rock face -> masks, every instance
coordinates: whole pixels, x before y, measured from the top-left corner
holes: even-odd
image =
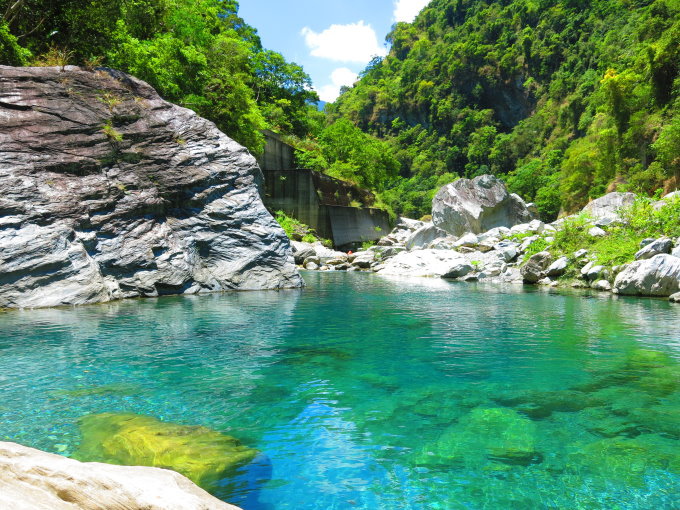
[[[93,463],[85,463],[8,442],[0,442],[0,508],[16,510],[146,510],[240,510],[234,506],[220,501],[198,487],[182,475],[170,470],[147,467],[132,467]]]
[[[680,258],[665,254],[658,254],[649,259],[635,261],[625,267],[617,276],[614,283],[614,292],[627,295],[669,296],[680,291]]]
[[[0,68],[0,307],[31,307],[90,303],[137,296],[302,286],[302,281],[295,268],[287,237],[262,205],[257,189],[263,177],[253,157],[242,147],[192,111],[164,102],[150,86],[132,77],[109,69],[89,72],[76,68]]]
[[[525,203],[518,195],[509,193],[504,183],[492,175],[482,175],[471,180],[467,179],[461,179],[440,189],[433,200],[432,215],[434,225],[439,228],[455,236],[460,236],[467,232],[478,233],[484,232],[496,227],[510,227],[514,225],[529,222],[533,219],[533,215]]]

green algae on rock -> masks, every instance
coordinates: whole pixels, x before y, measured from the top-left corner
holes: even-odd
[[[121,465],[138,465],[171,469],[185,476],[201,487],[208,490],[236,468],[253,460],[259,452],[240,443],[237,439],[202,426],[190,426],[164,422],[150,416],[131,414],[102,413],[84,416],[78,422],[82,436],[82,440],[78,449],[73,456],[76,460],[102,462]]]
[[[541,458],[536,449],[536,425],[530,420],[509,408],[476,408],[461,419],[459,423],[448,428],[428,451],[418,459],[426,463],[439,463],[443,461],[483,463],[486,459],[499,461],[508,464],[529,464]],[[428,462],[428,456],[432,458]]]
[[[632,439],[620,437],[608,438],[577,447],[569,456],[568,470],[580,473],[584,470],[605,480],[615,480],[630,486],[639,486],[643,484],[645,474],[650,470],[664,470],[680,474],[680,458],[677,454],[675,442],[656,434],[645,434]]]
[[[56,398],[79,398],[97,396],[126,396],[140,393],[141,387],[138,385],[126,383],[116,383],[97,386],[84,386],[69,390],[60,390],[50,393],[50,396]]]

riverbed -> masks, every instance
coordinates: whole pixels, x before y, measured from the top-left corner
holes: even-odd
[[[255,461],[221,483],[216,495],[247,510],[585,508],[674,509],[680,489],[680,307],[666,301],[524,287],[460,283],[427,278],[393,279],[362,273],[306,272],[307,289],[121,301],[84,307],[1,312],[0,317],[0,438],[68,456],[74,452],[80,441],[77,419],[91,413],[116,412],[144,414],[175,423],[206,426],[235,437],[261,452]]]

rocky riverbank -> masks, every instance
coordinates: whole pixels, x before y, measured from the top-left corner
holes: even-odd
[[[425,222],[401,218],[392,232],[368,249],[349,254],[330,250],[322,246],[293,242],[295,262],[306,269],[326,270],[371,271],[381,275],[440,277],[455,280],[587,288],[624,295],[668,297],[672,302],[680,302],[680,237],[645,237],[639,241],[633,252],[626,254],[635,237],[626,234],[637,199],[632,193],[611,193],[593,201],[579,214],[547,224],[537,219],[520,223],[531,209],[531,204],[519,205],[516,199],[509,201],[494,181],[496,199],[488,200],[489,192],[480,199],[475,199],[490,181],[474,182],[462,179],[458,188],[468,190],[464,200],[451,199],[451,190],[441,192],[435,200],[433,222]],[[638,214],[667,216],[671,228],[680,207],[680,193],[676,192],[649,206]],[[461,223],[469,229],[476,224],[481,228],[489,224],[496,225],[481,232],[461,232],[459,236],[451,234],[449,224],[460,231]],[[452,206],[442,214],[441,197],[445,192]],[[625,239],[626,246],[617,246],[619,238]],[[520,210],[512,215],[502,203],[510,203],[510,212]],[[460,217],[466,215],[477,219],[472,221]],[[483,218],[492,216],[491,223]]]

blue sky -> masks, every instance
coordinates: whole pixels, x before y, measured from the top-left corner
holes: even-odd
[[[265,48],[282,53],[287,60],[300,64],[311,77],[315,88],[324,101],[334,101],[341,85],[351,85],[373,56],[387,54],[385,37],[395,21],[412,21],[415,16],[430,0],[338,0],[334,1],[302,0],[240,0],[240,16],[250,25],[256,28]]]

